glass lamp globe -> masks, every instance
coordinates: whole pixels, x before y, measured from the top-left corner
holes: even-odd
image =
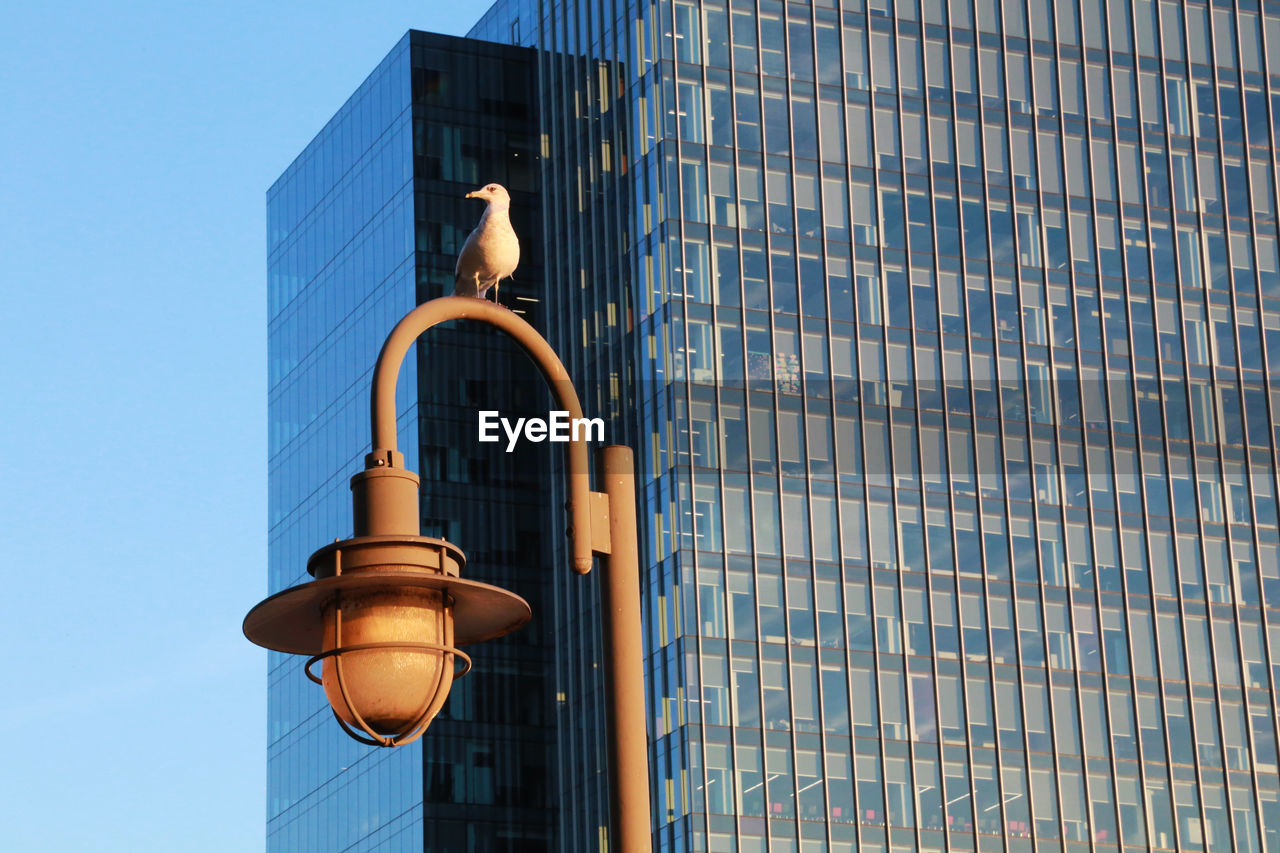
[[[397,736],[429,721],[446,700],[454,675],[453,656],[444,649],[451,645],[452,614],[440,590],[412,589],[343,594],[325,607],[323,649],[337,652],[323,658],[321,679],[327,699],[340,719],[359,730],[361,719],[380,736]]]

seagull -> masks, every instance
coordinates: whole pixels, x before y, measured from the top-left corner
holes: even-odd
[[[509,220],[510,196],[505,188],[494,182],[466,194],[465,198],[478,198],[486,200],[487,206],[477,225],[467,239],[459,255],[455,269],[455,295],[485,298],[485,293],[492,287],[496,304],[499,281],[512,275],[519,261],[519,242]]]

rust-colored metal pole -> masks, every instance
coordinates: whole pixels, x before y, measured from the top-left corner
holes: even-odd
[[[633,451],[627,446],[603,446],[597,453],[598,469],[609,504],[610,551],[601,557],[601,589],[607,661],[606,680],[610,759],[609,766],[614,845],[622,853],[648,853],[652,852],[643,649]]]

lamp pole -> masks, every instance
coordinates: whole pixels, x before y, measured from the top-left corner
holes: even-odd
[[[599,449],[597,470],[603,479],[609,507],[610,552],[601,558],[601,593],[607,657],[606,678],[612,824],[616,845],[625,853],[652,850],[649,810],[649,790],[638,552],[633,450],[629,447],[613,445]]]
[[[311,662],[332,657],[335,675],[326,670],[324,682],[340,724],[356,738],[381,746],[395,746],[419,738],[443,702],[452,678],[436,673],[436,691],[407,705],[412,711],[385,712],[394,736],[381,734],[365,720],[342,672],[343,653],[387,654],[386,672],[403,671],[403,658],[428,651],[452,665],[465,656],[451,645],[491,638],[518,628],[528,617],[528,604],[506,591],[457,577],[462,554],[450,543],[419,536],[419,481],[397,449],[395,391],[399,370],[412,344],[430,328],[453,319],[475,320],[496,327],[514,339],[537,365],[559,408],[575,420],[583,417],[580,401],[565,368],[547,341],[522,318],[502,306],[472,297],[445,296],[420,305],[403,317],[386,339],[376,363],[371,398],[372,449],[365,459],[365,470],[352,478],[355,537],[318,550],[307,565],[317,580],[277,593],[257,605],[245,619],[244,632],[251,641],[282,651],[314,654]],[[596,458],[604,492],[591,491],[586,438],[571,433],[567,470],[570,551],[574,572],[587,574],[596,555],[601,558],[611,814],[615,848],[623,853],[648,853],[652,850],[633,451],[625,445],[600,448]],[[397,596],[406,585],[415,589],[414,607],[444,609],[431,615],[440,626],[424,634],[391,622],[386,640],[367,628],[368,640],[342,648],[344,618],[358,632],[362,616],[378,615],[376,595]],[[395,683],[374,666],[368,684]],[[403,621],[404,607],[385,609]],[[359,736],[344,720],[353,721],[368,737]]]

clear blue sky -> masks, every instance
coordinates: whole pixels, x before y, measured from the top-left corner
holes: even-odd
[[[0,72],[0,573],[4,594],[0,608],[0,845],[7,851],[261,851],[265,809],[265,653],[242,638],[240,619],[265,593],[265,190],[408,28],[460,34],[483,12],[483,4],[448,2],[132,2],[126,3],[6,3]]]

